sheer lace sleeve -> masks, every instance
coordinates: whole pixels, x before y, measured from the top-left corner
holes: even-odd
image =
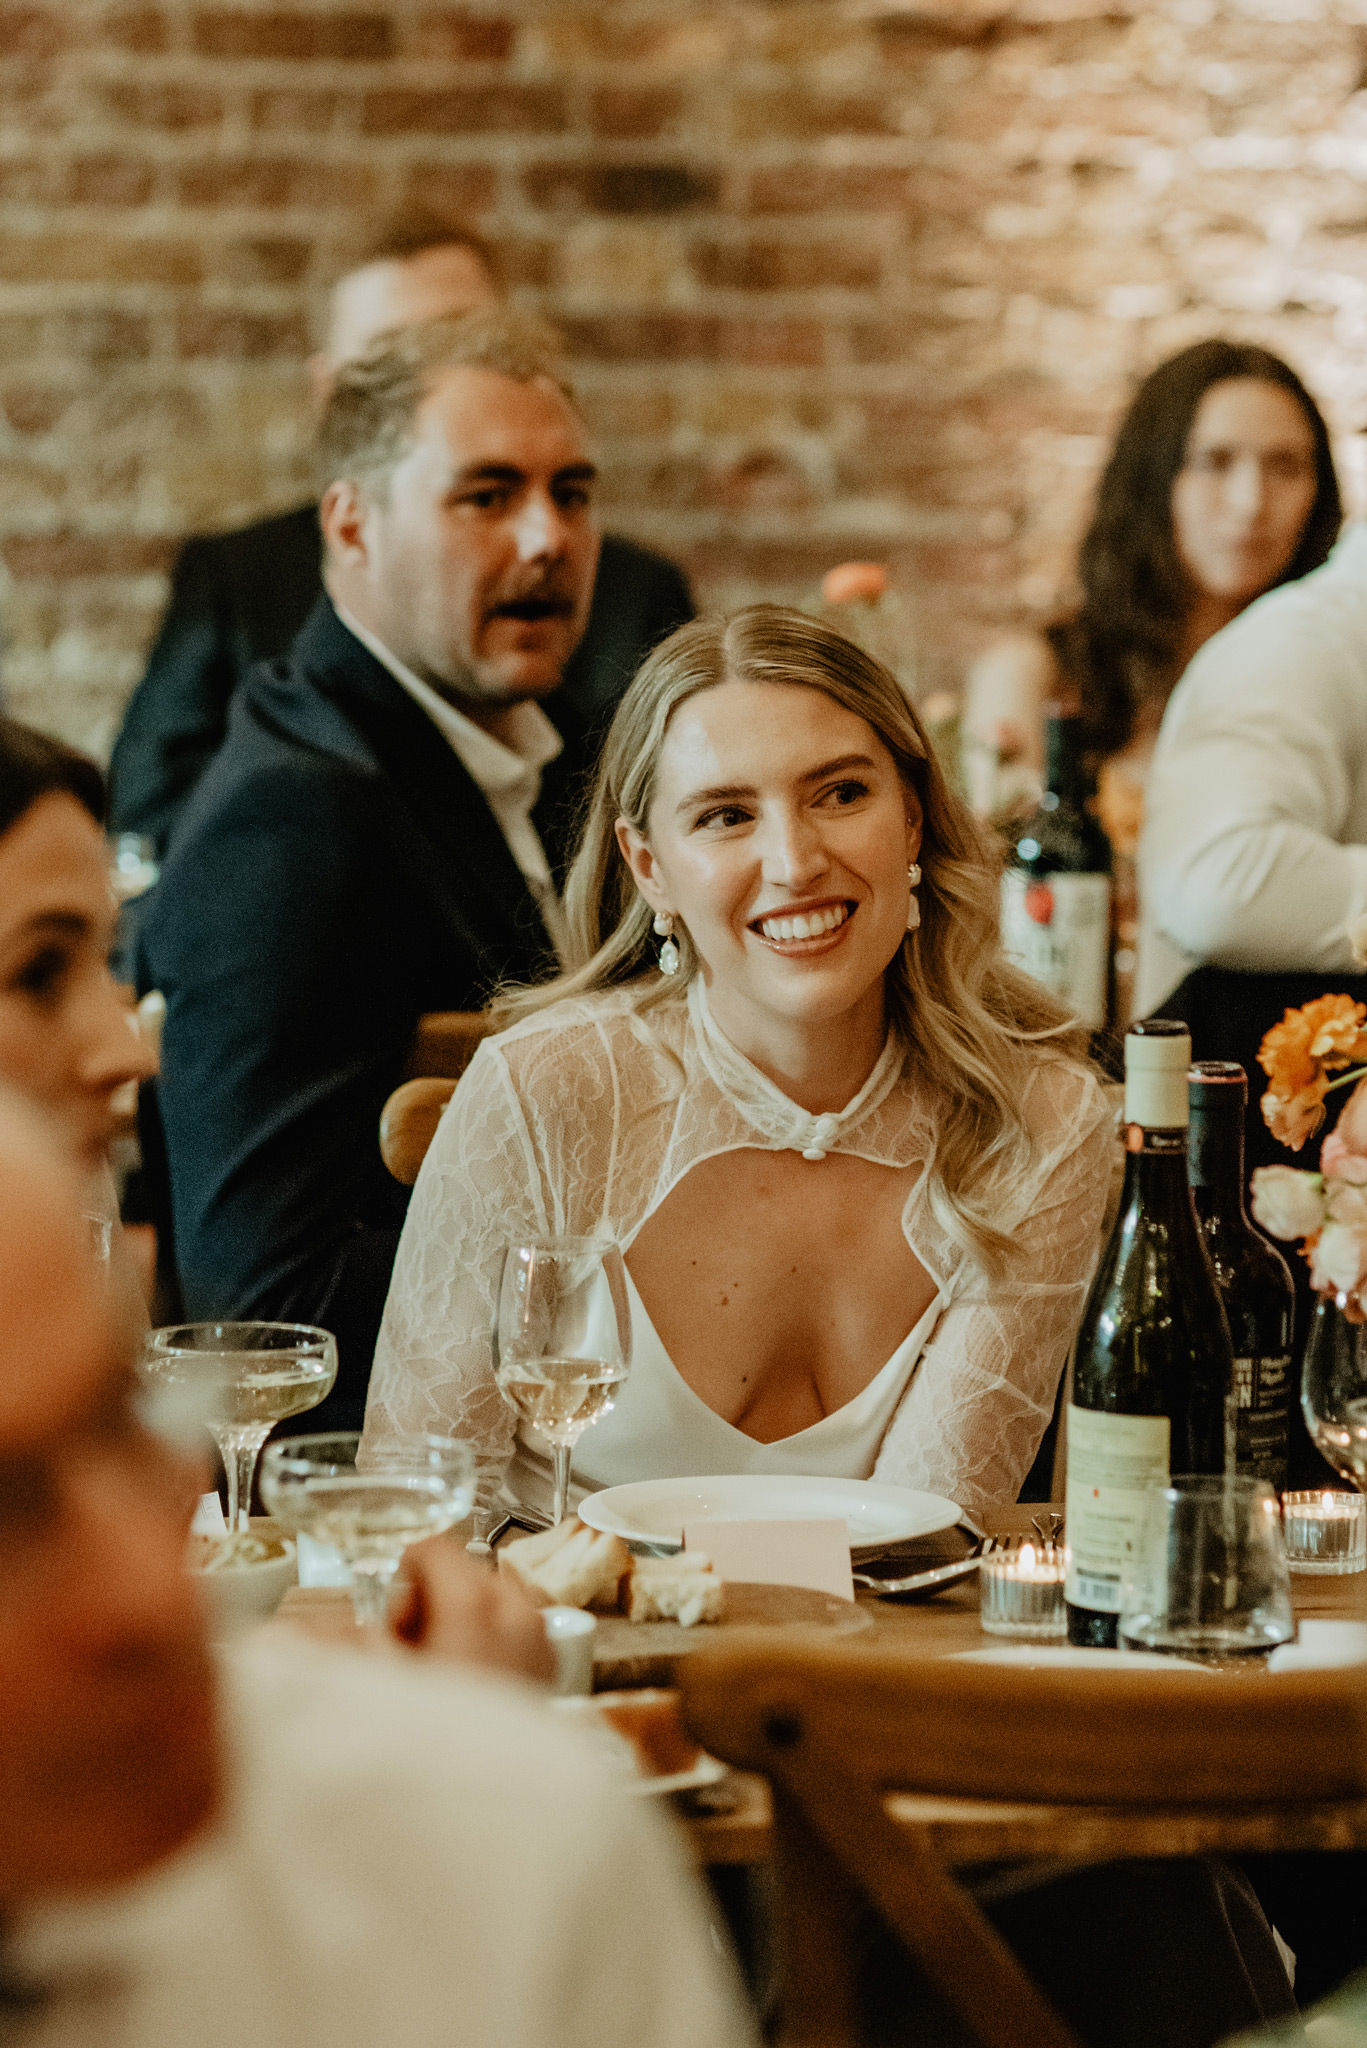
[[[1028,1111],[1036,1121],[1044,1155],[1042,1170],[1012,1226],[1020,1250],[1010,1273],[998,1284],[970,1278],[954,1292],[879,1449],[873,1477],[947,1495],[972,1514],[1015,1499],[1047,1426],[1059,1378],[1096,1259],[1115,1143],[1111,1119],[1097,1085],[1069,1068],[1042,1069],[1032,1088]]]
[[[487,1501],[510,1454],[514,1424],[492,1375],[492,1318],[504,1245],[521,1234],[545,1235],[552,1226],[545,1203],[543,1174],[517,1092],[498,1046],[486,1044],[477,1053],[438,1126],[413,1192],[381,1328],[367,1407],[365,1436],[373,1442],[398,1433],[428,1430],[462,1437],[481,1461],[481,1498]]]

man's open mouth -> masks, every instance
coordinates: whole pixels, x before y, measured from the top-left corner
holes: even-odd
[[[574,606],[568,598],[546,595],[516,599],[494,606],[492,615],[532,623],[554,618],[567,618],[573,615]]]

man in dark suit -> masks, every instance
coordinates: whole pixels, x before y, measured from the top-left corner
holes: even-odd
[[[285,653],[318,599],[322,554],[317,505],[309,504],[232,532],[188,540],[174,569],[169,605],[146,672],[128,706],[110,766],[110,816],[115,830],[148,835],[163,852],[186,799],[224,739],[231,699],[254,663]],[[501,294],[495,253],[478,235],[449,221],[417,219],[379,237],[339,278],[330,296],[324,344],[309,365],[316,398],[323,405],[340,364],[366,353],[382,334],[412,323],[494,304]],[[651,551],[609,534],[603,540],[588,625],[564,675],[563,688],[591,718],[616,701],[646,650],[694,614],[688,583],[676,565]]]
[[[376,1123],[424,1010],[483,1006],[499,983],[553,973],[575,810],[596,760],[603,720],[557,689],[588,615],[598,547],[584,434],[553,338],[537,324],[497,309],[412,327],[337,376],[321,430],[325,591],[285,658],[256,668],[235,695],[226,739],[189,800],[138,932],[138,985],[161,988],[168,1004],[158,1096],[170,1181],[175,1262],[187,1315],[258,1315],[323,1323],[338,1334],[343,1374],[329,1419],[357,1423],[404,1205],[378,1157]]]

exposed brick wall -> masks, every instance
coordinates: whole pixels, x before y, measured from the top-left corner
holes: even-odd
[[[681,555],[707,598],[802,593],[823,566],[850,553],[891,559],[915,606],[932,677],[952,680],[966,653],[1006,623],[1039,615],[1059,591],[1106,436],[1135,371],[1214,329],[1265,339],[1295,360],[1328,405],[1356,491],[1358,431],[1367,413],[1367,0],[923,0],[467,0],[0,0],[0,549],[7,684],[18,709],[89,744],[105,745],[161,607],[165,565],[180,535],[296,501],[306,478],[304,378],[309,303],[357,210],[395,208],[410,194],[464,209],[506,246],[519,295],[569,328],[605,466],[612,521]]]

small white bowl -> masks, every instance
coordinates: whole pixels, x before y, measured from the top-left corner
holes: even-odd
[[[250,1534],[280,1544],[280,1550],[260,1560],[220,1563],[211,1568],[201,1561],[212,1549],[229,1541],[226,1537],[192,1537],[191,1567],[203,1589],[211,1625],[216,1634],[231,1634],[273,1615],[288,1589],[298,1581],[296,1543],[282,1535],[267,1517],[254,1517]]]

